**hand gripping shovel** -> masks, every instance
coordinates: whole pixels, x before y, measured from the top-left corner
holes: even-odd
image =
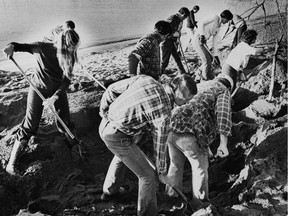
[[[78,148],[79,154],[81,158],[81,159],[85,159],[82,153],[82,149],[81,148],[83,144],[81,142],[70,130],[59,116],[55,110],[54,111],[53,107],[49,106],[49,107],[57,119],[63,127],[71,139],[71,140],[75,141],[76,144]],[[45,99],[43,95],[41,93],[34,85],[30,80],[23,70],[21,68],[14,59],[13,57],[10,57],[10,61],[11,59],[13,62],[18,68],[22,74],[29,83],[34,90],[42,100],[43,101],[45,101]]]
[[[195,198],[193,198],[191,199],[184,195],[184,193],[176,186],[171,183],[168,180],[164,183],[170,186],[183,200],[185,203],[184,202],[183,214],[186,210],[188,205],[190,206],[193,212],[199,209],[198,208],[198,207],[203,205],[203,204],[199,199]],[[156,171],[156,168],[152,161],[145,155],[145,157],[147,161],[154,170]]]

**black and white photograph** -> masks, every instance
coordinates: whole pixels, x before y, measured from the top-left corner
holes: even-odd
[[[0,216],[288,216],[287,155],[288,92],[287,85],[287,0],[51,0],[0,0],[0,185]]]

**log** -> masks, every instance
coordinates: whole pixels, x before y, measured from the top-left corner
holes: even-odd
[[[272,70],[271,75],[271,81],[269,90],[269,94],[267,100],[268,101],[272,101],[273,91],[274,89],[275,75],[276,66],[277,54],[279,47],[279,45],[283,37],[283,33],[281,37],[278,41],[276,38],[275,50],[273,56]]]

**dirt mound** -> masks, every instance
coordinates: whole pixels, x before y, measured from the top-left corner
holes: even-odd
[[[48,110],[44,110],[37,137],[31,139],[28,147],[24,149],[20,161],[23,177],[16,177],[8,175],[4,170],[8,160],[16,131],[24,116],[26,106],[27,84],[17,71],[11,73],[0,71],[0,151],[2,166],[0,166],[0,197],[1,215],[131,215],[135,215],[137,204],[137,196],[138,184],[137,179],[133,173],[127,171],[125,186],[129,190],[126,195],[107,202],[100,201],[102,186],[106,172],[113,155],[106,147],[100,138],[98,132],[98,127],[101,120],[99,113],[99,104],[103,91],[102,87],[87,77],[87,72],[105,85],[126,77],[127,71],[127,57],[132,47],[105,53],[94,53],[82,59],[82,64],[86,66],[84,70],[77,69],[68,93],[71,116],[76,124],[77,132],[86,149],[85,160],[81,159],[77,147],[69,148],[63,135],[56,129],[53,113]],[[267,101],[271,77],[271,59],[252,59],[250,67],[254,74],[241,87],[234,98],[233,113],[233,135],[229,141],[229,148],[230,154],[227,158],[210,160],[209,181],[210,195],[212,206],[200,210],[192,215],[220,215],[226,216],[237,215],[287,215],[287,109],[288,95],[286,82],[287,78],[287,61],[277,60],[275,85],[272,101]],[[160,185],[157,197],[160,215],[191,215],[189,209],[183,213],[182,199],[170,200],[163,192],[163,186]],[[187,162],[184,177],[184,194],[191,198],[191,171]],[[198,67],[196,61],[189,61],[191,71]],[[214,153],[219,143],[217,139],[211,148]],[[173,71],[177,67],[172,63],[169,67]],[[144,142],[151,143],[148,136]],[[149,149],[142,149],[149,155]]]

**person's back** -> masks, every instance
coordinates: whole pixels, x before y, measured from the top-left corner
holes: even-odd
[[[244,24],[245,24],[245,20],[239,15],[235,14],[233,14],[233,19],[232,20],[233,22],[236,27],[237,28]]]
[[[259,54],[263,52],[264,48],[256,48],[251,46],[251,44],[255,43],[257,36],[258,35],[256,31],[252,29],[247,29],[243,34],[241,38],[241,42],[230,52],[223,65],[222,69],[222,73],[227,75],[229,76],[233,79],[235,86],[239,77],[240,79],[240,74],[247,65],[250,57],[251,55],[255,55]]]
[[[151,76],[157,80],[161,74],[160,61],[161,61],[160,56],[160,48],[159,44],[160,44],[162,40],[160,35],[159,34],[159,33],[154,32],[147,35],[146,35],[139,40],[134,49],[130,54],[128,57],[129,64],[131,65],[133,60],[132,58],[137,58],[137,65],[140,60],[141,62],[139,65],[139,70],[140,74],[150,75]],[[130,74],[136,75],[137,71],[137,66],[135,62],[136,67],[135,65],[132,70],[131,68],[133,67],[129,67],[130,71]],[[131,56],[131,55],[135,55],[136,56]]]
[[[170,101],[162,85],[156,80],[149,76],[143,75],[139,75],[123,81],[117,82],[118,87],[122,85],[127,87],[127,90],[122,93],[109,107],[108,116],[107,114],[108,119],[114,123],[119,130],[129,135],[133,135],[145,127],[150,126],[159,122],[170,116],[171,106]],[[105,95],[102,96],[105,98]]]

